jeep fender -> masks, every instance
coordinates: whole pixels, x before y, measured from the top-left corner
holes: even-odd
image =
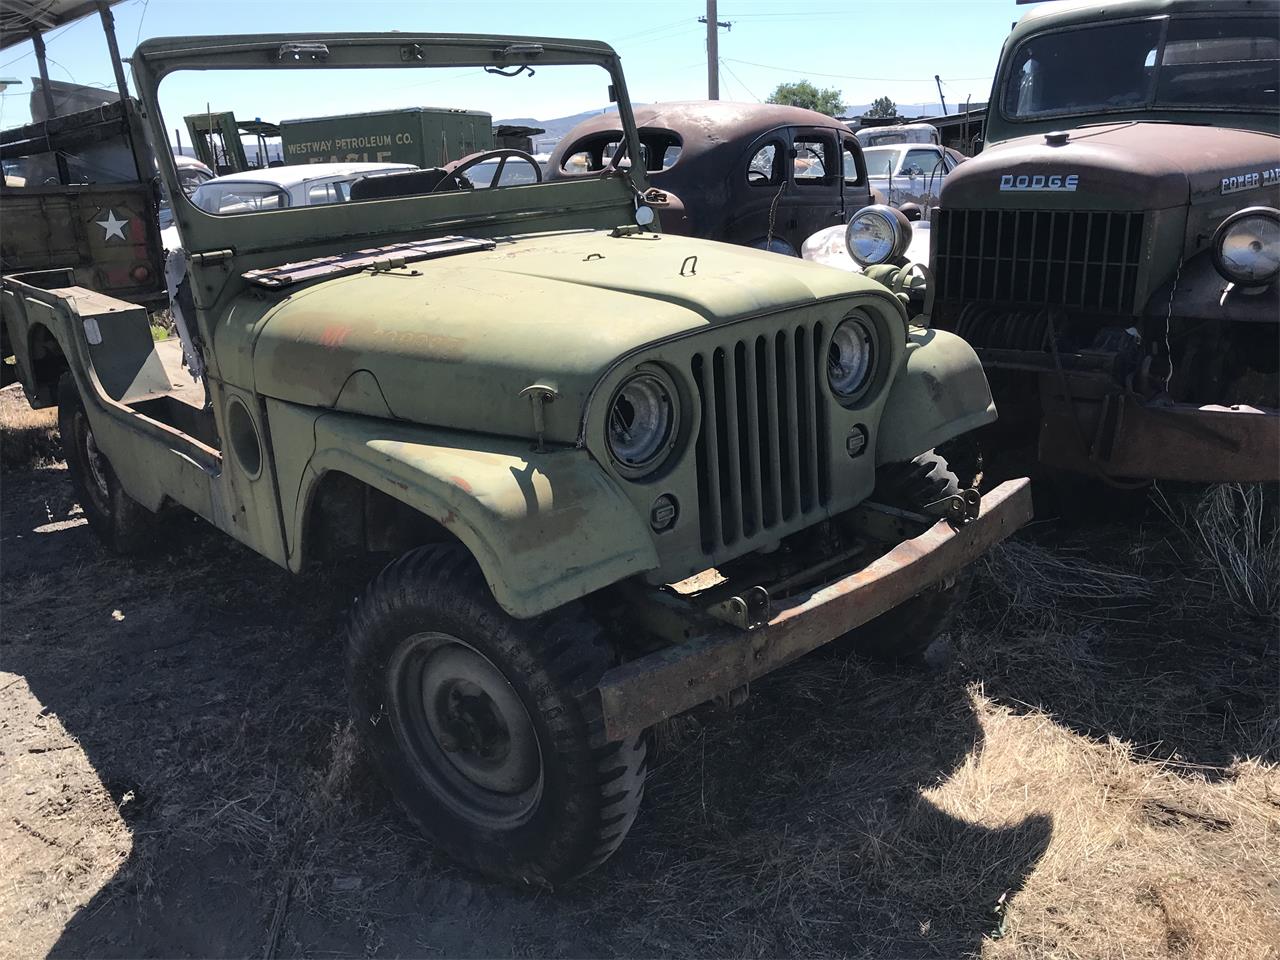
[[[964,339],[945,331],[910,326],[903,363],[891,388],[880,424],[876,455],[878,464],[907,461],[955,437],[995,421],[997,413],[980,359]]]
[[[533,452],[529,441],[457,433],[332,412],[315,421],[315,449],[300,480],[290,543],[300,546],[308,504],[319,480],[328,471],[341,471],[434,519],[458,538],[477,560],[498,603],[515,618],[532,617],[658,565],[647,524],[603,470],[581,448]],[[298,569],[303,550],[293,549],[289,566]]]

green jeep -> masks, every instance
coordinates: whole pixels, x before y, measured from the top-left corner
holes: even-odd
[[[1030,518],[1027,481],[1010,481],[982,497],[961,487],[934,448],[996,417],[981,363],[959,337],[910,324],[904,298],[878,282],[770,253],[653,232],[634,120],[618,58],[608,45],[580,40],[391,34],[152,39],[138,48],[132,67],[155,147],[163,147],[167,121],[210,85],[208,71],[243,71],[264,96],[294,82],[324,111],[353,90],[376,103],[367,75],[397,91],[421,84],[425,69],[494,82],[517,110],[529,82],[569,74],[549,95],[588,89],[615,102],[625,139],[599,176],[543,183],[536,161],[516,150],[488,151],[443,166],[359,181],[336,202],[289,209],[274,203],[211,215],[188,202],[167,149],[157,149],[189,263],[174,300],[184,334],[185,370],[176,341],[152,346],[144,308],[79,288],[63,270],[5,277],[1,302],[28,395],[36,405],[57,404],[72,481],[92,528],[110,547],[129,551],[155,540],[162,507],[184,507],[293,572],[312,561],[377,554],[391,559],[352,609],[345,637],[352,718],[376,766],[412,819],[454,857],[493,876],[551,887],[593,868],[616,850],[635,818],[645,779],[648,729],[706,702],[740,703],[751,681],[820,646],[902,659],[920,654],[945,624],[971,562]],[[466,176],[479,164],[490,171],[482,184]]]

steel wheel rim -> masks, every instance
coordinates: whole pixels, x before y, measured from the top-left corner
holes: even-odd
[[[104,510],[109,501],[110,493],[107,477],[108,464],[97,445],[91,428],[84,413],[79,411],[76,416],[77,431],[80,436],[80,442],[85,454],[85,459],[91,485],[88,492]]]
[[[541,749],[532,718],[511,683],[485,654],[453,635],[431,632],[412,635],[400,644],[388,665],[387,686],[390,697],[390,716],[395,736],[416,780],[459,817],[485,828],[509,828],[530,819],[541,798],[544,778]]]

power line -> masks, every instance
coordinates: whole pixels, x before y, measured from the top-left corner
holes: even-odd
[[[727,64],[724,58],[720,58],[720,65],[737,84],[743,90],[753,99],[757,102],[761,102],[759,97],[755,95]]]
[[[134,44],[135,50],[139,43],[141,31],[148,9],[150,0],[142,0],[143,6],[142,14],[140,16]]]
[[[688,18],[682,18],[678,20],[666,24],[650,27],[632,34],[617,38],[611,42],[616,43],[631,39],[645,36],[653,33],[657,33],[675,26],[688,26],[692,21]]]
[[[933,78],[877,77],[842,75],[816,72],[806,68],[787,67],[742,60],[726,58],[729,62],[789,73],[835,79],[882,82],[921,82],[934,83]],[[955,82],[985,80],[991,80],[991,75],[981,77],[951,78]]]
[[[654,42],[674,40],[681,37],[689,35],[693,32],[701,33],[703,28],[686,25],[669,33],[650,36],[631,43],[627,43],[627,49],[631,49]]]

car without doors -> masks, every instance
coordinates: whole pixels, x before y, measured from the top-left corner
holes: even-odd
[[[485,151],[453,167],[362,178],[344,203],[201,206],[186,196],[167,150],[160,161],[190,263],[179,288],[192,378],[151,341],[144,308],[77,287],[69,270],[5,276],[0,306],[28,397],[39,407],[56,403],[72,484],[93,530],[114,550],[142,550],[163,535],[166,511],[188,509],[283,568],[373,558],[384,564],[341,627],[352,720],[372,763],[410,817],[443,849],[474,869],[521,884],[555,887],[603,862],[622,842],[640,809],[652,727],[700,704],[742,702],[751,681],[817,648],[905,659],[921,655],[964,595],[967,565],[1030,518],[1027,481],[1010,481],[982,496],[963,488],[934,448],[996,417],[979,360],[958,336],[913,325],[906,299],[879,282],[756,250],[653,231],[646,170],[609,163],[590,176],[476,187],[467,170],[523,153]],[[153,141],[223,82],[294,87],[299,101],[330,102],[352,86],[390,98],[429,69],[475,101],[534,106],[538,82],[615,99],[619,134],[631,157],[644,156],[617,54],[592,40],[398,33],[147,39],[131,61]],[[822,127],[771,141],[780,153],[807,142],[838,164],[842,140]],[[54,346],[35,359],[24,347],[35,339]]]
[[[823,114],[791,106],[720,101],[693,101],[636,107],[646,177],[654,192],[646,201],[656,209],[664,232],[746,245],[797,256],[804,239],[823,227],[843,222],[872,200],[859,144],[847,126]],[[616,114],[609,113],[585,120],[566,134],[552,154],[547,174],[549,180],[589,177],[611,167],[630,163]]]

